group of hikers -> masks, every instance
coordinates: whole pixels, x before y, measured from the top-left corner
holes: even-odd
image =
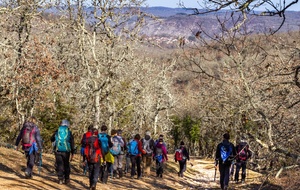
[[[215,167],[217,171],[217,167],[219,164],[220,180],[220,186],[222,190],[227,190],[229,185],[230,175],[233,176],[234,174],[234,180],[237,184],[239,181],[239,175],[240,169],[242,169],[241,178],[242,183],[244,183],[246,178],[246,170],[247,160],[252,157],[252,152],[249,147],[248,143],[246,142],[244,138],[241,138],[240,142],[235,146],[229,141],[230,137],[231,136],[227,133],[226,132],[223,136],[223,140],[222,142],[218,144],[216,151],[215,158]],[[234,173],[234,166],[236,167],[235,174]]]
[[[108,178],[122,178],[125,173],[129,173],[131,178],[135,178],[135,174],[139,180],[142,177],[150,177],[150,172],[153,160],[156,166],[156,177],[162,178],[166,161],[168,161],[168,155],[167,146],[162,135],[155,141],[151,136],[151,132],[147,131],[143,138],[137,133],[127,140],[122,135],[122,130],[118,129],[112,129],[109,136],[107,126],[102,125],[99,132],[93,125],[90,125],[87,132],[83,134],[81,141],[81,146],[80,153],[82,157],[82,167],[88,170],[89,176],[89,189],[96,189],[97,182],[107,183]],[[55,168],[57,175],[59,184],[70,184],[70,164],[76,151],[73,134],[70,129],[70,122],[64,118],[59,126],[50,139],[52,143],[55,156]],[[36,117],[30,117],[23,125],[15,144],[17,148],[22,141],[22,147],[25,153],[27,160],[27,166],[25,170],[25,178],[32,178],[32,170],[40,153],[43,151],[42,140],[39,129],[36,124]],[[174,158],[176,162],[179,162],[179,169],[178,176],[183,177],[183,174],[186,169],[186,161],[189,160],[189,153],[185,147],[184,142],[180,142],[180,147],[176,151]],[[123,161],[125,161],[125,167],[123,167]]]
[[[93,190],[96,189],[97,182],[107,183],[108,178],[122,178],[124,174],[129,173],[131,178],[137,177],[138,180],[142,177],[150,177],[150,171],[153,161],[155,161],[156,169],[156,177],[162,178],[164,170],[165,164],[168,160],[168,155],[167,146],[162,135],[155,141],[151,136],[151,132],[147,131],[142,139],[139,133],[132,136],[133,137],[126,140],[122,135],[122,130],[118,129],[112,129],[109,136],[107,126],[102,125],[100,131],[92,125],[90,125],[87,132],[83,134],[81,141],[81,150],[80,150],[82,165],[85,171],[88,170],[89,178],[89,188]],[[245,182],[246,172],[246,161],[252,155],[248,144],[244,141],[235,147],[229,140],[230,136],[227,133],[223,135],[223,141],[217,146],[215,168],[219,165],[221,190],[227,189],[230,175],[234,171],[233,166],[236,165],[235,181],[238,182],[240,169],[242,169],[242,181]],[[64,118],[59,126],[50,139],[52,143],[55,156],[55,167],[59,184],[70,184],[70,164],[76,151],[73,134],[70,129],[70,122]],[[25,178],[32,178],[32,169],[43,149],[40,131],[36,124],[36,117],[30,117],[24,124],[16,140],[16,148],[22,141],[22,147],[25,153],[27,160],[27,166],[25,170]],[[186,170],[188,160],[190,159],[188,150],[182,140],[174,155],[174,160],[179,163],[178,177],[183,177]],[[125,167],[122,166],[124,161]]]

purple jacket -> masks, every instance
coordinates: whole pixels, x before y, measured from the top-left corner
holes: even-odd
[[[155,147],[155,151],[154,155],[156,155],[156,152],[159,147],[162,151],[163,157],[162,163],[163,162],[168,160],[167,154],[167,150],[164,144],[162,143],[157,143]]]

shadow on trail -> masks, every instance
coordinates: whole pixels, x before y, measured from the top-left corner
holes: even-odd
[[[25,178],[24,176],[20,176],[20,179],[18,179],[11,177],[0,176],[0,178],[11,181],[13,181],[15,182],[9,185],[11,185],[15,188],[18,187],[23,188],[27,188],[39,190],[50,189],[57,189],[57,186],[49,184],[47,181],[52,181],[51,179],[43,180],[42,186],[39,186],[31,182],[34,181],[39,181],[35,179],[28,179],[24,180]],[[20,185],[21,184],[23,185]]]

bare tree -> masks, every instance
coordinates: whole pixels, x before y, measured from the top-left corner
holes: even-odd
[[[294,108],[299,107],[299,98],[295,96],[299,90],[295,78],[297,75],[297,65],[299,64],[296,60],[299,55],[296,43],[297,33],[292,34],[292,39],[288,39],[286,35],[271,36],[263,35],[251,36],[242,27],[238,30],[231,30],[226,27],[230,25],[226,23],[233,20],[219,19],[222,32],[218,34],[209,34],[203,29],[199,38],[198,48],[186,50],[187,58],[185,66],[189,71],[199,74],[202,89],[199,89],[199,99],[201,100],[203,124],[208,129],[213,126],[217,126],[220,132],[230,131],[237,140],[240,135],[247,135],[255,152],[255,158],[261,164],[259,169],[266,168],[271,169],[280,167],[280,163],[293,164],[299,158],[299,153],[295,148],[292,150],[287,148],[292,146],[296,147],[299,143],[299,130],[294,120],[299,112]],[[247,122],[242,122],[241,118],[245,113],[249,119]]]

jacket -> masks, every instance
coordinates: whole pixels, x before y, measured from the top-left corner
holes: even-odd
[[[223,165],[230,166],[232,161],[236,156],[236,150],[233,144],[227,140],[225,139],[220,143],[218,144],[215,156],[215,161],[216,161],[215,165],[221,164]],[[221,148],[223,144],[226,145],[227,145],[231,146],[232,152],[227,160],[223,163],[221,160]]]
[[[37,149],[42,149],[42,139],[41,137],[39,128],[33,123],[29,122],[25,122],[23,125],[23,126],[16,140],[16,141],[15,145],[18,146],[22,138],[24,131],[26,127],[26,125],[32,125],[33,127],[33,134],[32,134],[34,139],[34,143],[36,143],[37,147]],[[25,151],[29,151],[30,149],[30,147],[24,147],[22,144],[22,149]]]
[[[73,155],[74,154],[76,150],[75,151],[74,138],[72,133],[69,129],[70,135],[70,140],[69,138],[70,147],[71,151],[69,152]],[[55,142],[55,136],[57,135],[58,131],[59,130],[56,130],[50,139],[52,141],[50,142]]]
[[[164,144],[162,143],[160,143],[158,142],[155,147],[154,154],[156,157],[157,153],[157,149],[159,149],[159,147],[162,151],[163,158],[162,161],[163,162],[168,160],[167,154],[167,150]]]

